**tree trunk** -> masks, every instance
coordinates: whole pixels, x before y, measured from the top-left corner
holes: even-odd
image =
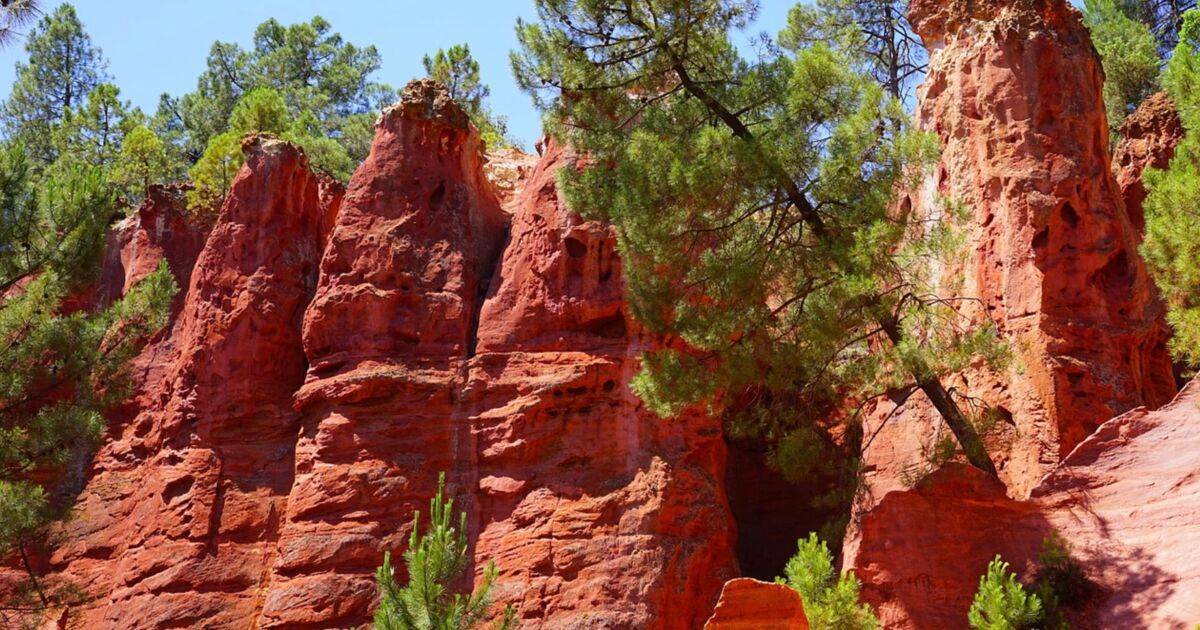
[[[970,463],[994,478],[998,478],[998,474],[978,434],[954,401],[937,376],[930,371],[922,360],[919,364],[909,367],[916,382],[946,421],[962,447]],[[727,109],[713,96],[692,80],[680,57],[667,47],[668,52],[673,60],[673,68],[685,89],[694,96],[719,118],[737,137],[750,142],[757,142],[755,137],[737,115]],[[830,237],[819,214],[787,174],[777,167],[778,178],[789,200],[800,212],[802,220],[808,223],[814,235],[822,240]],[[878,322],[894,345],[898,345],[903,339],[903,333],[896,318],[880,318]]]
[[[919,387],[946,421],[964,451],[969,462],[977,468],[998,479],[998,473],[974,427],[961,411],[939,379],[930,369],[923,359],[916,357],[917,364],[908,367]],[[904,337],[903,332],[895,317],[878,317],[878,322],[893,345],[899,346]]]
[[[23,564],[30,578],[32,584],[38,596],[44,608],[50,608],[50,602],[42,589],[32,565],[29,560],[26,550],[24,542],[18,542],[18,548]]]

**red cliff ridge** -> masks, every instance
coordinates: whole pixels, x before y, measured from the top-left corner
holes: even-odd
[[[94,596],[60,620],[71,628],[247,627],[347,628],[368,623],[376,595],[373,576],[385,550],[403,552],[414,510],[424,510],[443,471],[451,493],[468,512],[478,576],[490,559],[500,570],[496,599],[517,605],[524,628],[696,628],[708,618],[724,581],[736,576],[732,521],[723,487],[726,452],[718,420],[695,414],[664,421],[645,409],[628,388],[641,351],[653,344],[627,318],[613,230],[575,217],[563,205],[553,179],[567,156],[551,144],[539,160],[507,154],[486,170],[482,146],[461,108],[432,82],[414,82],[379,121],[372,152],[346,189],[312,171],[299,148],[268,137],[246,139],[247,160],[209,234],[183,209],[181,190],[157,190],[137,214],[115,230],[102,284],[114,297],[165,257],[183,288],[172,327],[140,357],[140,389],[131,411],[114,419],[79,501],[80,517],[65,524],[48,569]]]
[[[930,52],[929,73],[919,91],[918,124],[942,139],[942,160],[924,188],[911,196],[915,212],[938,215],[945,201],[966,209],[964,260],[951,262],[941,271],[944,292],[961,298],[962,315],[977,324],[992,320],[1012,350],[1010,366],[1001,374],[976,367],[947,381],[975,410],[992,409],[998,422],[986,441],[1011,496],[1026,497],[1039,479],[1105,420],[1140,405],[1155,407],[1169,402],[1176,390],[1162,308],[1137,249],[1141,234],[1128,217],[1121,189],[1111,171],[1100,62],[1078,11],[1062,0],[913,0],[908,18]],[[929,446],[948,431],[924,398],[917,394],[894,416],[892,402],[880,403],[866,421],[865,435],[876,435],[864,451],[871,502],[919,477]]]
[[[1174,389],[1171,365],[1161,345],[1167,335],[1157,297],[1137,253],[1145,189],[1140,180],[1145,168],[1166,166],[1183,132],[1169,100],[1160,95],[1148,100],[1125,125],[1110,168],[1097,58],[1076,11],[1061,1],[915,2],[909,16],[931,50],[931,72],[921,94],[920,119],[943,138],[944,150],[936,190],[968,201],[974,215],[967,233],[979,255],[965,264],[966,286],[1017,346],[1018,369],[1005,375],[963,374],[957,386],[1010,413],[1017,432],[1001,439],[1002,484],[961,463],[946,466],[907,491],[893,480],[897,463],[919,451],[916,440],[932,432],[914,414],[903,414],[887,440],[875,477],[877,507],[866,512],[843,558],[864,582],[864,594],[887,628],[966,628],[966,614],[989,560],[1000,554],[1026,581],[1032,577],[1043,539],[1058,533],[1099,590],[1071,620],[1083,628],[1190,628],[1200,616],[1194,595],[1198,571],[1192,550],[1200,543],[1200,528],[1193,513],[1198,462],[1191,429],[1200,419],[1195,382],[1164,407]]]
[[[546,140],[535,157],[512,150],[488,154],[463,109],[432,81],[415,81],[379,118],[370,155],[345,187],[313,170],[301,149],[266,135],[244,140],[246,160],[218,214],[190,213],[181,187],[155,187],[139,210],[113,227],[93,301],[110,302],[165,260],[181,286],[170,324],[136,360],[137,396],[110,415],[105,443],[89,466],[76,517],[58,527],[42,570],[83,590],[91,599],[54,615],[51,626],[84,629],[234,628],[341,629],[368,625],[377,598],[373,575],[385,552],[403,553],[416,510],[425,511],[442,472],[456,507],[466,510],[475,579],[495,561],[497,604],[514,604],[523,629],[809,628],[800,596],[786,586],[739,578],[771,571],[779,540],[794,551],[792,529],[809,526],[799,487],[771,482],[755,451],[730,451],[719,420],[693,408],[672,419],[657,418],[629,389],[642,352],[658,344],[629,315],[615,230],[570,212],[555,179],[574,159],[568,149]],[[1145,168],[1166,166],[1184,131],[1169,100],[1157,95],[1130,117],[1110,155],[1099,59],[1077,12],[1064,0],[912,0],[909,17],[932,56],[916,113],[919,126],[939,137],[944,152],[933,175],[899,208],[937,218],[945,200],[962,207],[966,256],[941,268],[939,291],[961,296],[964,321],[995,322],[1015,357],[1000,374],[978,366],[947,378],[954,390],[995,411],[999,422],[987,437],[1000,481],[957,462],[929,471],[928,449],[947,429],[919,394],[895,414],[891,402],[876,403],[865,416],[865,486],[843,554],[887,628],[961,628],[986,562],[999,553],[1027,578],[1045,536],[1061,532],[1101,590],[1080,618],[1086,627],[1180,627],[1200,621],[1200,520],[1193,509],[1200,494],[1200,384],[1177,393],[1160,303],[1137,251],[1142,224]],[[21,578],[15,566],[0,568],[0,592]],[[733,503],[745,533],[740,568]]]

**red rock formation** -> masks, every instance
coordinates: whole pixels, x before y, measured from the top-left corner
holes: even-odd
[[[492,291],[482,309],[478,356],[472,363],[468,388],[477,402],[473,429],[478,457],[478,511],[481,528],[476,551],[478,560],[494,559],[500,572],[499,597],[518,605],[524,628],[695,628],[704,621],[724,580],[734,575],[732,522],[721,486],[726,454],[718,421],[695,414],[664,421],[645,409],[627,386],[638,367],[638,354],[652,343],[637,332],[624,309],[623,286],[613,229],[580,219],[566,210],[553,179],[567,158],[551,143],[516,201],[512,235]]]
[[[157,268],[159,262],[165,259],[181,290],[176,305],[181,305],[184,291],[190,282],[192,269],[205,243],[212,226],[211,217],[187,210],[186,185],[153,186],[149,188],[146,200],[132,215],[121,221],[110,231],[103,261],[98,296],[102,303],[109,303],[121,296]]]
[[[961,304],[964,315],[977,322],[991,318],[1011,345],[1014,361],[1003,375],[973,369],[949,382],[958,392],[998,411],[1002,422],[990,446],[1012,495],[1025,496],[1041,476],[1106,419],[1142,404],[1157,406],[1169,401],[1175,389],[1159,307],[1137,249],[1138,235],[1126,214],[1120,190],[1111,174],[1099,59],[1077,12],[1063,0],[913,0],[909,19],[931,53],[928,76],[919,93],[918,125],[937,134],[943,145],[942,160],[929,184],[915,196],[915,209],[936,216],[944,198],[968,210],[966,261],[952,261],[942,270],[944,292],[973,299]],[[893,403],[880,403],[865,427],[870,445],[865,453],[875,498],[901,486],[905,470],[919,467],[929,446],[947,430],[919,394],[879,430]]]
[[[72,614],[73,626],[85,628],[150,628],[202,624],[230,628],[252,618],[261,603],[261,586],[275,556],[275,540],[292,477],[292,450],[299,418],[291,408],[292,394],[302,381],[306,365],[300,341],[300,316],[315,287],[318,257],[329,215],[336,211],[338,193],[322,196],[327,183],[312,174],[299,150],[272,139],[254,139],[247,144],[247,159],[193,272],[181,313],[165,346],[146,350],[165,365],[160,379],[149,379],[139,402],[143,410],[130,425],[114,427],[114,438],[100,453],[79,504],[80,516],[65,525],[64,543],[51,560],[66,576],[95,597],[90,605]]]
[[[809,626],[800,595],[795,590],[783,585],[767,583],[744,578],[730,581],[725,585],[713,615],[704,626],[705,630],[808,630]]]
[[[864,519],[861,547],[849,563],[864,582],[864,598],[877,607],[885,628],[966,628],[966,614],[988,561],[998,553],[1026,580],[1031,576],[1042,540],[1056,530],[1072,546],[1073,556],[1099,588],[1097,596],[1085,606],[1075,627],[1120,628],[1190,628],[1200,616],[1200,554],[1200,518],[1195,509],[1200,494],[1200,380],[1185,388],[1174,402],[1154,412],[1139,408],[1109,421],[1083,442],[1033,490],[1033,498],[1020,503],[1006,497],[1004,489],[973,469],[955,466],[940,471],[915,490],[891,493]]]
[[[1144,228],[1144,210],[1143,205],[1147,192],[1142,180],[1142,175],[1147,168],[1166,169],[1174,154],[1175,148],[1184,137],[1184,128],[1174,104],[1166,93],[1157,93],[1144,101],[1123,123],[1120,130],[1120,139],[1113,153],[1112,168],[1126,205],[1127,212],[1134,226],[1140,233]]]
[[[311,366],[294,400],[304,418],[295,458],[295,471],[271,586],[259,622],[262,627],[348,626],[362,622],[375,595],[373,573],[385,549],[400,550],[409,533],[413,511],[426,510],[440,471],[446,471],[451,492],[461,495],[474,480],[469,410],[459,392],[475,342],[475,326],[483,296],[504,233],[505,217],[483,175],[481,146],[462,109],[431,82],[410,84],[399,103],[382,114],[370,155],[352,179],[322,262],[318,290],[304,317],[304,350]]]
[[[1078,446],[1033,492],[1033,502],[1046,514],[1049,521],[1073,546],[1090,577],[1098,582],[1103,594],[1093,606],[1095,622],[1099,628],[1192,628],[1200,615],[1200,513],[1195,509],[1200,500],[1200,381],[1196,380],[1184,388],[1174,402],[1154,412],[1139,408],[1109,421]]]
[[[988,563],[999,553],[1023,577],[1028,577],[1043,538],[1051,533],[1051,527],[1036,506],[1009,499],[1004,486],[966,464],[951,464],[936,472],[912,490],[889,493],[861,522],[861,542],[846,563],[863,582],[862,599],[874,607],[884,629],[967,628],[967,613]]]
[[[663,421],[647,411],[627,387],[642,351],[653,344],[627,320],[613,232],[603,225],[581,221],[565,210],[553,182],[565,154],[550,146],[525,184],[524,159],[510,158],[512,222],[484,174],[481,147],[462,110],[429,82],[418,82],[380,120],[373,150],[345,193],[310,172],[297,149],[273,140],[256,140],[187,286],[181,311],[170,334],[150,350],[133,421],[115,423],[80,502],[81,517],[67,525],[52,567],[97,597],[68,615],[73,625],[86,628],[231,627],[343,628],[366,623],[375,595],[373,575],[385,550],[402,553],[414,510],[425,510],[440,471],[447,472],[449,491],[468,511],[477,577],[492,558],[501,574],[496,596],[517,605],[525,628],[614,627],[695,628],[704,622],[724,581],[734,576],[733,527],[723,488],[726,452],[718,420],[693,413]],[[124,287],[125,270],[149,268],[142,258],[109,272],[115,286]]]

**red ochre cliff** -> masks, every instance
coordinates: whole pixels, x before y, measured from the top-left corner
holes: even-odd
[[[1005,411],[1013,426],[992,444],[1004,484],[960,463],[946,466],[906,491],[896,478],[904,463],[919,460],[922,441],[935,431],[929,413],[900,413],[882,433],[875,453],[868,451],[877,506],[864,514],[843,558],[864,582],[864,598],[876,607],[885,628],[967,628],[966,614],[989,560],[1000,554],[1027,581],[1032,578],[1043,539],[1057,533],[1071,545],[1073,556],[1098,587],[1095,595],[1072,615],[1077,628],[1191,628],[1200,617],[1198,599],[1200,524],[1194,513],[1200,457],[1192,446],[1200,419],[1200,390],[1194,382],[1166,406],[1174,390],[1170,361],[1160,345],[1167,333],[1154,289],[1137,254],[1145,193],[1141,179],[1144,169],[1165,167],[1184,132],[1169,100],[1161,95],[1149,99],[1122,128],[1122,137],[1110,162],[1096,55],[1074,9],[1061,0],[915,1],[909,17],[931,51],[930,76],[921,91],[920,122],[941,137],[944,149],[940,171],[921,198],[926,205],[936,192],[967,203],[972,215],[966,231],[974,254],[946,275],[963,274],[967,294],[976,298],[1016,347],[1016,366],[1005,374],[970,373],[957,376],[957,387]]]
[[[1026,497],[1041,477],[1104,421],[1139,405],[1156,407],[1169,401],[1177,388],[1165,344],[1168,334],[1154,288],[1136,249],[1141,237],[1127,214],[1122,191],[1110,169],[1109,139],[1102,95],[1102,68],[1079,13],[1064,0],[913,0],[909,20],[930,51],[929,73],[918,93],[917,124],[941,138],[942,159],[923,189],[911,195],[913,211],[936,217],[948,205],[964,209],[965,258],[948,263],[941,273],[945,294],[959,298],[960,312],[973,322],[993,321],[1011,349],[1012,359],[1002,374],[978,367],[947,380],[970,411],[993,410],[996,426],[987,443],[1011,496]],[[919,393],[894,415],[892,402],[880,403],[866,421],[869,504],[918,476],[929,447],[949,431]]]
[[[424,511],[443,471],[456,505],[466,509],[476,578],[495,560],[498,601],[517,605],[523,628],[700,628],[805,627],[802,601],[785,587],[740,579],[734,546],[741,528],[748,549],[796,538],[743,504],[740,529],[729,505],[771,499],[761,514],[783,513],[787,488],[730,488],[766,478],[728,453],[719,421],[694,411],[664,421],[645,409],[629,388],[641,352],[657,343],[628,317],[614,230],[568,212],[554,178],[571,160],[567,149],[546,142],[537,158],[509,151],[487,157],[463,110],[431,82],[416,82],[380,117],[371,154],[345,188],[312,170],[300,149],[270,137],[247,138],[245,164],[215,220],[185,211],[182,188],[156,188],[142,207],[113,229],[94,300],[110,301],[165,259],[182,287],[170,326],[137,359],[135,400],[112,414],[105,443],[90,466],[75,517],[55,532],[56,548],[38,567],[92,595],[54,620],[68,628],[347,628],[368,623],[375,596],[373,574],[385,551],[403,552],[415,509]],[[951,386],[999,412],[1000,429],[988,438],[1002,481],[951,464],[908,490],[942,424],[918,395],[888,420],[890,402],[869,411],[866,430],[867,499],[843,555],[888,628],[960,628],[986,562],[999,552],[1026,576],[1044,536],[1061,531],[1102,589],[1088,615],[1103,627],[1166,627],[1200,620],[1191,592],[1200,587],[1200,527],[1192,515],[1200,422],[1195,384],[1158,412],[1176,393],[1159,303],[1137,253],[1146,168],[1164,166],[1183,132],[1166,99],[1158,96],[1130,118],[1114,156],[1109,153],[1100,64],[1076,12],[1062,0],[914,0],[911,21],[931,51],[930,74],[921,90],[917,122],[943,142],[941,164],[905,207],[932,216],[948,201],[965,209],[966,256],[942,269],[945,292],[968,296],[962,315],[976,322],[991,318],[1014,349],[1014,363],[1001,374],[978,368],[951,377]],[[2,569],[0,590],[20,574]]]
[[[93,596],[63,617],[71,628],[346,628],[367,623],[375,595],[373,574],[385,551],[402,552],[415,510],[425,509],[443,470],[457,505],[467,508],[477,576],[489,559],[499,567],[498,600],[517,605],[524,628],[695,628],[706,620],[725,581],[738,575],[733,554],[734,529],[723,487],[726,451],[718,420],[694,414],[664,421],[645,409],[627,387],[641,351],[654,343],[627,320],[613,230],[568,213],[554,183],[565,152],[551,144],[538,161],[510,155],[485,169],[481,143],[460,107],[431,82],[416,82],[380,118],[372,151],[346,188],[312,172],[299,149],[268,137],[246,139],[247,160],[209,234],[183,211],[181,190],[157,190],[137,213],[115,228],[100,290],[118,294],[165,257],[184,289],[171,328],[138,359],[140,390],[130,412],[114,417],[78,504],[80,514],[65,525],[46,568]]]

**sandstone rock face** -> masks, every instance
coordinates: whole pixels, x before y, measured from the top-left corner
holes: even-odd
[[[1174,402],[1155,411],[1137,409],[1109,421],[1075,449],[1033,492],[1033,501],[1046,515],[1053,526],[1076,548],[1078,558],[1104,591],[1095,607],[1095,622],[1099,628],[1193,628],[1200,612],[1200,516],[1196,509],[1200,494],[1200,379],[1187,385]]]
[[[292,409],[292,395],[302,381],[306,365],[300,341],[301,315],[315,288],[324,227],[336,209],[338,194],[322,196],[325,182],[310,172],[301,153],[291,146],[271,139],[253,139],[247,146],[247,161],[197,262],[170,338],[146,351],[165,366],[159,379],[149,378],[138,402],[142,410],[129,425],[112,427],[113,438],[98,455],[90,481],[79,501],[80,516],[65,525],[65,539],[51,563],[96,599],[70,618],[77,628],[235,627],[253,618],[261,602],[263,580],[274,560],[282,515],[292,480],[292,452],[300,417]]]
[[[639,335],[624,310],[622,281],[614,231],[598,223],[582,221],[567,211],[554,184],[554,173],[566,162],[562,149],[550,144],[516,201],[511,239],[481,316],[478,355],[471,366],[467,388],[477,399],[473,430],[478,456],[478,504],[481,528],[475,557],[495,559],[500,575],[500,598],[518,604],[525,628],[694,628],[703,623],[723,582],[734,575],[732,523],[722,485],[726,453],[718,421],[694,413],[666,421],[646,410],[628,388],[640,352],[653,342]]]
[[[399,550],[408,535],[414,510],[426,511],[440,472],[447,472],[449,488],[460,494],[474,476],[469,409],[459,391],[475,344],[474,333],[481,303],[504,232],[505,216],[483,177],[480,145],[460,107],[430,83],[410,85],[399,103],[382,114],[370,156],[353,177],[322,260],[319,287],[304,316],[303,350],[310,366],[303,386],[295,395],[295,406],[304,416],[295,455],[295,477],[283,523],[273,581],[259,623],[264,627],[362,623],[375,594],[373,572],[385,549]]]
[[[937,217],[946,200],[967,210],[965,261],[948,263],[942,272],[945,293],[964,297],[960,311],[973,322],[994,321],[1013,350],[1012,366],[1002,375],[974,369],[947,382],[962,396],[962,406],[996,409],[999,420],[989,446],[1012,496],[1026,496],[1040,477],[1105,420],[1141,404],[1153,407],[1169,402],[1175,388],[1158,301],[1136,249],[1140,237],[1126,213],[1120,189],[1111,174],[1099,60],[1077,12],[1063,0],[913,0],[909,19],[931,53],[928,77],[919,92],[918,125],[938,135],[943,145],[942,161],[926,187],[912,196],[914,211]],[[878,404],[868,420],[866,458],[874,500],[905,485],[906,472],[919,469],[929,446],[948,431],[924,398],[917,394],[885,424],[895,405],[889,401]]]
[[[998,553],[1026,580],[1033,574],[1043,538],[1056,531],[1072,546],[1073,556],[1099,588],[1097,596],[1084,607],[1074,627],[1117,628],[1190,628],[1200,616],[1200,551],[1200,518],[1195,509],[1200,493],[1200,380],[1187,386],[1172,403],[1154,412],[1139,408],[1108,421],[1082,443],[1034,489],[1032,499],[1020,502],[1007,498],[1003,488],[972,468],[954,466],[941,470],[913,491],[890,493],[864,520],[861,546],[850,563],[864,583],[863,598],[875,605],[886,628],[966,628],[966,615],[987,563]]]
[[[627,319],[612,229],[571,215],[560,200],[553,178],[568,156],[551,145],[537,163],[513,154],[490,164],[497,186],[486,180],[482,148],[463,111],[432,83],[416,82],[380,118],[373,150],[346,190],[312,173],[298,149],[268,138],[247,141],[248,158],[194,268],[181,264],[176,277],[190,278],[171,332],[144,353],[140,393],[128,417],[116,418],[80,501],[81,516],[67,524],[50,568],[96,596],[90,604],[67,612],[68,624],[80,628],[347,628],[367,623],[375,600],[374,573],[386,549],[398,557],[407,542],[415,509],[426,513],[441,471],[457,506],[467,509],[477,577],[492,559],[501,573],[495,596],[518,606],[524,628],[696,628],[704,623],[724,582],[736,575],[732,521],[723,487],[727,453],[718,420],[693,413],[665,421],[648,412],[628,388],[642,350],[653,346]],[[116,293],[164,255],[174,268],[171,237],[152,229],[156,197],[123,243],[160,243],[124,254],[107,274]]]
[[[212,223],[209,218],[188,212],[186,197],[187,187],[182,185],[153,185],[148,191],[147,198],[134,214],[121,221],[110,231],[103,261],[98,299],[103,303],[111,303],[156,269],[160,261],[166,260],[181,290],[177,305],[182,305],[182,298],[190,282],[192,269],[207,239]]]
[[[808,630],[809,626],[800,595],[787,586],[743,578],[730,581],[725,585],[713,615],[705,625],[705,630]]]
[[[1008,498],[1005,487],[971,466],[953,463],[932,474],[913,490],[890,492],[861,522],[861,541],[854,554],[847,557],[846,567],[852,568],[863,583],[862,598],[874,607],[884,629],[967,628],[967,613],[988,563],[999,553],[1022,578],[1030,576],[1043,537],[1050,535],[1052,528],[1037,506]]]
[[[1123,197],[1130,220],[1139,232],[1144,228],[1144,203],[1147,191],[1141,177],[1147,168],[1166,169],[1174,155],[1174,150],[1184,136],[1183,125],[1173,102],[1166,93],[1158,93],[1145,100],[1133,114],[1128,117],[1120,129],[1120,140],[1113,152],[1112,169]]]

